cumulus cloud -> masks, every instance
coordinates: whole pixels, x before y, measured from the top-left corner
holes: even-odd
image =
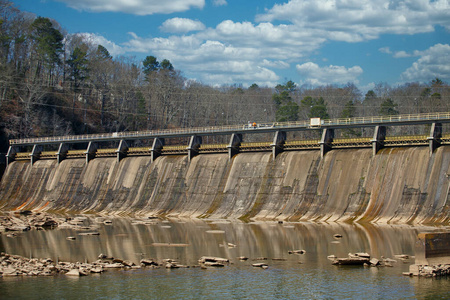
[[[234,22],[230,20],[226,20],[217,25],[216,28],[210,28],[188,35],[172,35],[166,38],[143,38],[133,34],[131,39],[124,45],[135,52],[152,53],[158,57],[168,58],[175,65],[187,74],[192,73],[201,81],[214,84],[213,80],[222,80],[226,83],[238,82],[242,84],[244,79],[261,84],[276,85],[279,78],[272,69],[285,69],[289,67],[289,61],[301,58],[306,54],[317,49],[325,40],[320,37],[316,37],[313,33],[292,31],[289,25],[274,25],[270,23],[254,24],[250,22]]]
[[[184,18],[174,18],[166,20],[160,27],[160,30],[167,32],[174,33],[185,33],[193,31],[197,31],[204,30],[205,26],[202,22]]]
[[[77,33],[76,36],[82,37],[85,42],[88,42],[95,45],[101,45],[107,49],[111,56],[117,56],[126,53],[126,49],[110,41],[104,37],[103,36],[91,33]]]
[[[402,73],[401,78],[405,81],[410,81],[427,82],[437,77],[442,80],[446,81],[450,80],[450,45],[446,44],[437,44],[424,51],[420,52],[420,57],[417,61],[412,64],[412,66]]]
[[[450,4],[448,0],[406,0],[400,1],[378,0],[291,0],[286,3],[276,5],[265,13],[257,16],[258,22],[288,21],[296,27],[306,30],[318,30],[329,39],[350,42],[356,42],[378,38],[380,34],[390,33],[395,34],[413,34],[434,31],[433,24],[438,24],[450,30]]]
[[[97,12],[121,12],[130,14],[141,15],[164,14],[187,11],[193,8],[197,8],[202,9],[205,4],[205,0],[167,0],[163,1],[157,0],[85,0],[55,0],[57,1],[65,3],[70,7],[79,10]]]
[[[363,72],[362,68],[358,66],[348,68],[341,66],[337,66],[329,65],[331,66],[321,67],[313,62],[310,62],[299,65],[297,65],[296,68],[301,77],[306,79],[301,82],[315,86],[330,84],[344,84],[350,82],[358,83],[358,78]]]
[[[421,55],[421,52],[416,50],[410,53],[407,52],[403,50],[394,52],[388,47],[383,47],[378,50],[382,53],[383,53],[391,55],[395,58],[405,58],[419,56]]]
[[[206,28],[202,22],[183,18],[170,18],[160,26],[161,30],[172,34],[167,37],[157,37],[147,38],[131,33],[129,41],[119,47],[113,44],[104,46],[112,53],[122,53],[126,51],[136,53],[151,53],[161,59],[167,58],[179,69],[206,83],[234,83],[246,81],[276,85],[279,78],[275,71],[289,68],[318,50],[327,41],[359,42],[378,38],[381,34],[413,34],[433,31],[435,25],[440,25],[450,30],[450,5],[448,0],[290,0],[284,3],[277,4],[255,18],[256,23],[225,20],[213,27]],[[205,0],[168,0],[163,2],[154,0],[57,0],[77,9],[92,11],[112,11],[143,15],[179,12],[195,8],[202,9],[205,5]],[[328,66],[322,67],[312,62],[295,66],[306,84],[344,84],[348,82],[356,82],[363,71],[361,67]],[[403,78],[414,78],[414,70],[426,70],[425,53],[401,51],[393,51],[388,46],[378,50],[396,58],[419,56],[419,60],[403,74]],[[227,0],[211,0],[212,5],[227,5]]]

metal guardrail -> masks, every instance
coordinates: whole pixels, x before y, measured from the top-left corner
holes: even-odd
[[[124,132],[119,132],[99,134],[77,135],[16,139],[10,140],[10,145],[55,144],[64,142],[75,143],[94,141],[104,141],[128,139],[146,139],[160,137],[168,137],[198,135],[210,135],[240,133],[258,133],[269,132],[279,130],[303,130],[325,128],[329,127],[340,128],[363,127],[381,125],[421,124],[422,123],[441,122],[450,123],[450,112],[439,112],[437,113],[414,114],[387,116],[380,116],[321,120],[320,126],[311,126],[310,120],[291,122],[260,123],[255,126],[252,124],[238,125],[216,126],[189,128],[167,129],[146,131]]]

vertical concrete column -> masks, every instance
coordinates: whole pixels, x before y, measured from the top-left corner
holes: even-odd
[[[430,156],[431,156],[435,149],[439,147],[441,145],[442,129],[442,123],[432,123],[431,129],[430,131],[430,135],[427,139],[429,143]]]
[[[195,156],[199,154],[199,150],[200,146],[202,143],[202,138],[203,137],[194,135],[195,136],[191,136],[188,148],[187,147],[188,153],[188,161],[192,161],[190,160]]]
[[[374,135],[372,141],[373,156],[375,156],[378,151],[382,148],[384,147],[384,142],[386,135],[386,127],[384,126],[376,126],[374,131]]]
[[[277,131],[275,134],[273,141],[272,145],[271,143],[272,149],[272,156],[275,161],[276,156],[282,152],[283,152],[286,139],[286,132],[284,131]]]
[[[240,146],[242,142],[242,134],[234,133],[231,136],[230,142],[228,146],[226,147],[228,148],[229,160],[231,160],[233,156],[239,153],[240,151]]]
[[[120,142],[117,151],[116,149],[117,157],[118,162],[121,162],[119,161],[127,156],[128,148],[129,148],[125,140],[120,140]]]
[[[161,153],[163,146],[164,148],[165,142],[164,138],[155,138],[152,145],[151,152],[151,161],[154,162],[161,154]]]
[[[12,146],[10,146],[7,153],[6,158],[6,166],[7,166],[15,160],[15,158],[17,151],[16,147]]]
[[[68,147],[65,143],[61,143],[59,146],[57,154],[57,160],[58,164],[62,162],[65,158],[66,159],[68,151]]]
[[[89,142],[87,149],[85,152],[86,156],[86,164],[88,164],[90,160],[94,159],[95,157],[96,152],[98,148],[98,147],[97,143],[90,141],[92,142]]]
[[[323,158],[327,152],[328,152],[332,149],[332,145],[334,137],[334,129],[328,128],[324,129],[323,130],[321,139],[319,143],[320,144],[321,158]]]
[[[31,165],[32,165],[38,160],[39,160],[41,152],[42,152],[43,148],[41,145],[34,145],[32,151],[30,155]]]

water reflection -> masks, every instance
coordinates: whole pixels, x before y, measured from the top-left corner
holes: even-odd
[[[237,222],[192,220],[184,222],[155,220],[144,222],[123,218],[114,218],[111,225],[97,223],[94,218],[84,220],[84,226],[93,226],[91,230],[77,231],[70,229],[62,229],[24,232],[15,238],[2,237],[2,251],[26,256],[41,257],[72,261],[96,260],[100,253],[137,262],[143,257],[156,259],[175,258],[186,264],[195,264],[200,256],[207,255],[225,257],[235,261],[237,256],[246,256],[250,258],[265,257],[271,259],[304,260],[318,262],[325,262],[330,254],[344,257],[350,252],[367,252],[376,257],[392,257],[397,254],[414,254],[414,245],[420,228],[412,227],[344,224],[288,223],[245,223]],[[306,250],[305,255],[289,255],[288,250]],[[100,235],[79,235],[80,233],[98,231]],[[76,240],[67,240],[68,236],[75,236]],[[334,234],[340,234],[343,238],[335,238]]]
[[[407,271],[413,260],[396,262],[393,268],[353,268],[332,266],[327,256],[333,254],[339,257],[346,257],[349,252],[366,252],[377,258],[386,257],[392,258],[398,254],[414,255],[414,246],[418,232],[436,230],[432,228],[401,226],[384,226],[348,224],[285,223],[281,224],[273,222],[249,223],[199,220],[179,221],[146,220],[140,222],[125,218],[114,218],[111,225],[96,223],[95,218],[86,218],[84,226],[94,226],[99,235],[79,235],[80,231],[69,229],[24,232],[14,239],[1,235],[0,250],[8,253],[36,257],[45,257],[68,261],[94,261],[102,253],[118,258],[131,260],[138,263],[141,258],[152,258],[160,261],[166,258],[177,259],[181,264],[196,265],[199,258],[204,255],[230,258],[233,264],[227,268],[203,270],[198,268],[172,270],[160,269],[155,270],[145,269],[129,271],[110,271],[99,276],[71,279],[65,277],[48,279],[36,278],[16,279],[6,278],[0,279],[0,286],[7,287],[12,296],[16,296],[21,285],[51,285],[56,297],[75,291],[82,297],[83,292],[119,299],[126,298],[160,298],[172,299],[181,298],[265,298],[286,299],[309,298],[315,299],[336,298],[414,298],[420,295],[446,296],[449,279],[424,280],[402,276],[402,272]],[[268,270],[250,267],[256,258],[267,258]],[[304,255],[289,254],[288,250],[306,250]],[[238,261],[239,256],[249,257],[249,261]],[[75,236],[76,240],[66,240],[70,236]],[[340,234],[343,238],[336,238],[334,234]],[[229,248],[228,243],[236,245]]]

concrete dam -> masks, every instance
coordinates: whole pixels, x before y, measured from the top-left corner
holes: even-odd
[[[39,160],[32,166],[29,162],[17,161],[9,165],[2,179],[0,210],[41,210],[59,212],[122,214],[199,218],[236,218],[247,219],[334,222],[358,221],[362,222],[410,224],[450,224],[449,182],[450,146],[442,146],[430,157],[427,147],[384,148],[373,158],[371,149],[352,149],[332,150],[321,160],[319,151],[287,151],[279,154],[274,161],[270,153],[240,153],[229,162],[227,154],[208,154],[195,156],[189,163],[186,156],[179,155],[158,157],[152,164],[149,156],[127,157],[118,162],[115,158],[97,158],[86,164],[85,159],[66,159],[59,164],[54,160]]]
[[[90,213],[110,215],[128,215],[189,218],[259,220],[333,222],[355,222],[370,223],[450,225],[450,205],[449,200],[450,176],[450,145],[443,144],[429,152],[431,148],[422,146],[381,147],[374,153],[374,149],[369,147],[332,148],[325,152],[312,149],[271,152],[237,152],[233,157],[226,153],[212,153],[189,156],[179,154],[151,156],[98,157],[94,159],[74,158],[61,160],[49,159],[10,161],[0,184],[0,211],[31,210],[64,213]],[[322,143],[329,135],[324,128]],[[372,145],[378,145],[377,137],[376,131]]]

